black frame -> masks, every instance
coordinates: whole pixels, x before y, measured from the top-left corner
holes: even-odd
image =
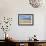
[[[18,14],[18,25],[21,26],[30,26],[34,25],[34,14]],[[32,24],[20,24],[19,21],[19,16],[23,16],[21,15],[28,15],[32,16]]]

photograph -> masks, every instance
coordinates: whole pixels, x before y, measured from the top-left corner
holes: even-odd
[[[23,25],[27,26],[25,25],[30,26],[34,24],[34,19],[33,21],[34,17],[33,14],[18,14],[18,25],[20,25],[25,26]]]

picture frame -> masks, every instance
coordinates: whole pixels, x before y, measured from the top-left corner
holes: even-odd
[[[18,14],[18,25],[21,26],[30,26],[34,25],[34,14]]]

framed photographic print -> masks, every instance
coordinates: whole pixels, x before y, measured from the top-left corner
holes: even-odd
[[[18,14],[18,25],[26,26],[30,26],[34,24],[34,15],[32,14]]]

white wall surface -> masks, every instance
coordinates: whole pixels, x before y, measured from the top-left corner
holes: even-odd
[[[46,17],[45,16],[46,16],[46,6],[40,7],[39,8],[34,8],[30,5],[28,0],[0,0],[0,19],[1,19],[1,16],[3,18],[5,15],[6,17],[12,17],[13,19],[12,25],[10,31],[7,32],[10,34],[11,37],[14,37],[14,39],[16,39],[16,40],[27,40],[29,37],[32,37],[35,34],[37,35],[37,39],[39,39],[39,40],[46,40],[46,33],[45,32],[46,32],[46,28],[45,27],[46,27],[46,20],[45,19]],[[34,25],[33,26],[18,26],[18,14],[34,14]],[[2,31],[0,31],[0,34],[1,36],[0,37],[1,40],[3,38],[4,39],[4,37],[2,37],[3,35],[2,35]],[[0,29],[1,30],[1,29]],[[12,36],[11,35],[12,35]]]

